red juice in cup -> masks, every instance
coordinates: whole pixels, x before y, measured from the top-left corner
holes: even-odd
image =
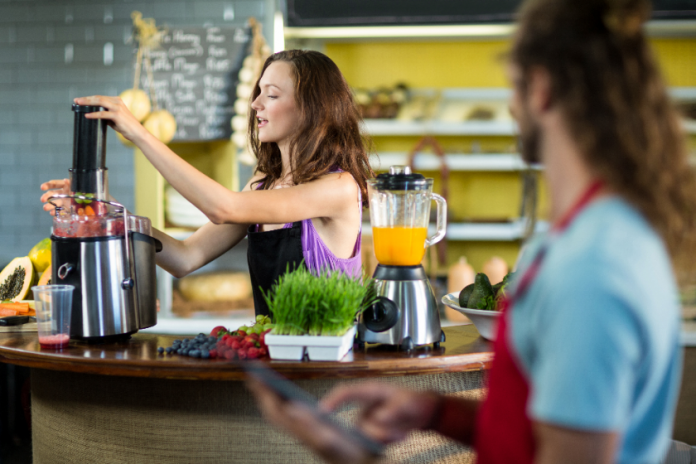
[[[42,349],[59,350],[68,347],[70,336],[70,328],[72,304],[72,294],[75,286],[67,285],[45,285],[32,287],[35,300],[36,313],[39,343]]]
[[[39,341],[41,348],[48,349],[59,350],[68,347],[69,343],[69,334],[57,334],[55,335],[39,336]]]

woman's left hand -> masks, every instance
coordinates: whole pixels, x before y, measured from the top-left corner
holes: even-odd
[[[147,135],[148,132],[133,115],[120,97],[94,96],[76,98],[74,102],[81,105],[101,106],[108,111],[102,111],[85,114],[85,117],[89,119],[103,119],[107,121],[110,126],[124,137],[138,146],[138,140]]]

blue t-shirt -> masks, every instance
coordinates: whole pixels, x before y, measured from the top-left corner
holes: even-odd
[[[680,314],[677,290],[668,254],[659,236],[636,210],[621,199],[609,197],[592,203],[578,215],[565,232],[553,238],[538,274],[528,291],[516,302],[511,315],[510,333],[513,350],[530,384],[528,415],[534,420],[582,430],[618,432],[621,437],[617,463],[661,463],[671,434],[681,372],[681,350],[679,346]],[[518,276],[522,275],[547,237],[538,237],[527,246],[520,260]]]

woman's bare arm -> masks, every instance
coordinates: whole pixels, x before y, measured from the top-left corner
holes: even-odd
[[[153,165],[174,188],[199,209],[215,224],[285,223],[311,218],[343,219],[355,207],[356,187],[352,176],[338,174],[325,176],[315,181],[285,189],[233,192],[194,168],[146,130],[130,113],[119,97],[91,96],[76,99],[77,104],[101,106],[109,110],[85,114],[88,119],[99,118],[107,120],[111,126],[136,145]]]

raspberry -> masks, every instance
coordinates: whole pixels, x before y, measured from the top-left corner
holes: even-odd
[[[246,359],[248,354],[246,349],[240,349],[237,353],[240,360]]]
[[[240,349],[241,345],[239,341],[235,340],[233,340],[230,345],[230,347],[236,350]]]
[[[225,341],[232,337],[228,334],[224,334],[226,335],[223,335],[222,340],[223,341]]]
[[[248,349],[247,356],[248,359],[256,359],[261,356],[260,355],[259,349],[253,347]]]
[[[255,333],[253,333],[248,336],[250,338],[254,338],[252,339],[257,340],[259,339],[259,335]]]
[[[224,355],[225,359],[229,360],[233,360],[236,358],[236,354],[238,354],[233,350],[229,350],[224,353]],[[241,357],[240,358],[241,360]]]
[[[216,359],[218,356],[218,351],[215,349],[209,351],[211,360],[212,359]]]

